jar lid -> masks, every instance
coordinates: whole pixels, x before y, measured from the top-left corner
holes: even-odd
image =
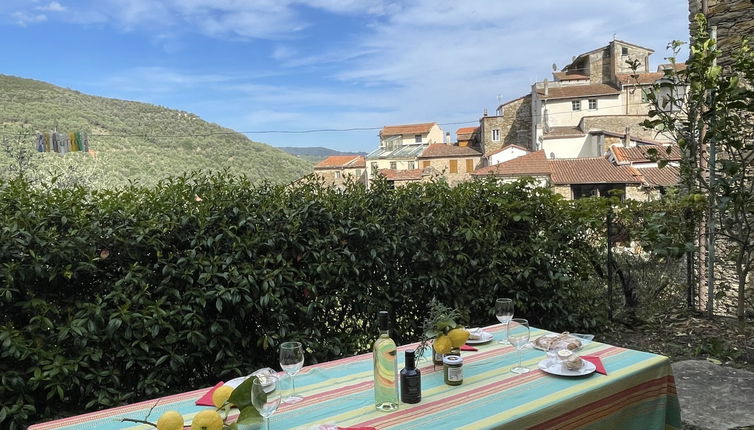
[[[448,355],[443,357],[443,362],[444,364],[453,365],[458,365],[463,363],[463,358],[459,356],[453,355]]]

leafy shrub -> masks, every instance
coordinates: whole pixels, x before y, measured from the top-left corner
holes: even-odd
[[[394,190],[379,181],[369,190],[355,184],[340,192],[308,179],[289,186],[252,185],[247,179],[220,174],[210,176],[197,174],[165,180],[153,188],[127,187],[115,190],[90,190],[79,187],[43,191],[21,180],[0,183],[0,426],[17,428],[32,422],[210,385],[264,366],[276,366],[276,345],[285,340],[303,340],[311,363],[367,351],[376,332],[375,317],[379,310],[390,309],[397,343],[418,341],[423,316],[432,297],[462,311],[469,325],[485,325],[495,322],[492,309],[495,297],[508,296],[516,299],[517,314],[547,329],[591,329],[604,318],[604,289],[590,286],[600,257],[600,218],[595,209],[565,201],[560,196],[524,181],[505,185],[482,181],[465,183],[451,189],[444,183],[419,184]]]

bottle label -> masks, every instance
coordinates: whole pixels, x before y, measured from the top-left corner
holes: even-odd
[[[417,374],[417,376],[407,377],[402,381],[404,384],[405,395],[411,399],[418,398],[421,393],[420,378]]]
[[[447,376],[448,381],[455,382],[463,381],[463,374],[462,367],[458,366],[460,367],[448,367],[447,372],[448,378]]]

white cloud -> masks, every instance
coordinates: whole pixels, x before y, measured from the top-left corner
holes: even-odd
[[[164,93],[182,91],[187,88],[226,82],[232,79],[228,76],[220,74],[193,74],[180,72],[161,67],[137,67],[105,79],[100,85],[121,94],[130,93],[142,94],[147,93]]]
[[[47,17],[45,14],[37,13],[29,13],[23,12],[17,11],[19,12],[13,12],[11,15],[16,24],[24,27],[30,24],[34,24],[41,23],[47,21]]]
[[[56,1],[52,1],[48,4],[43,6],[39,6],[35,8],[40,11],[57,12],[63,12],[67,10],[67,8],[60,3]]]

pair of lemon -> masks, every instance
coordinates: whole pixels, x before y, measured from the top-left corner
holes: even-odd
[[[221,416],[214,410],[205,410],[196,414],[192,421],[191,430],[222,430],[224,422]],[[157,430],[183,430],[184,424],[183,416],[178,411],[167,411],[160,416],[156,424]],[[228,400],[233,390],[230,386],[223,385],[219,387],[213,392],[212,401],[216,408],[222,407]]]
[[[451,330],[446,334],[441,335],[436,338],[433,344],[435,351],[440,354],[449,354],[453,348],[458,348],[464,344],[469,338],[469,332],[462,328],[456,328]]]

